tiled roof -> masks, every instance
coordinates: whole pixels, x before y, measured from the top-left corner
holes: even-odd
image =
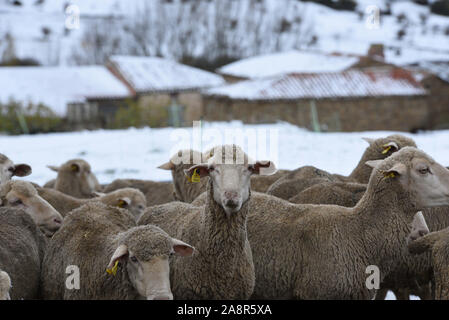
[[[343,72],[311,74],[303,74],[293,73],[260,79],[243,81],[230,85],[209,89],[204,91],[204,95],[226,97],[231,99],[252,100],[287,100],[313,98],[317,99],[324,98],[355,97],[407,96],[410,95],[423,95],[427,93],[423,87],[418,83],[408,71],[402,69],[390,68],[373,68],[362,70],[350,70]]]

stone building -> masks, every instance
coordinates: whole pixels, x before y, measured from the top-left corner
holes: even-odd
[[[415,80],[411,73],[401,68],[382,67],[362,69],[356,69],[340,72],[306,74],[292,73],[257,79],[238,82],[224,87],[208,89],[203,92],[203,118],[208,121],[228,121],[238,119],[246,123],[272,123],[278,121],[285,121],[317,131],[351,131],[384,130],[412,131],[429,128],[428,93],[420,83]]]
[[[190,126],[194,120],[199,120],[202,112],[201,105],[202,102],[201,97],[200,90],[225,84],[224,79],[219,75],[181,64],[171,60],[154,57],[120,56],[111,56],[108,62],[107,66],[112,73],[125,84],[128,88],[135,95],[137,103],[147,109],[151,114],[153,119],[157,122],[156,126]]]

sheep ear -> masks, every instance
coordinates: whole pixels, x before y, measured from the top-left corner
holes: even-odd
[[[60,168],[58,166],[48,165],[46,166],[53,171],[58,172]]]
[[[95,197],[101,197],[106,195],[106,193],[103,193],[101,192],[96,191],[92,193]]]
[[[196,169],[196,172],[201,178],[209,175],[210,169],[208,165],[206,164],[200,164],[198,165],[192,166],[191,168],[187,169],[184,170],[184,174],[188,177],[192,177]]]
[[[397,176],[400,176],[405,174],[407,170],[406,166],[402,163],[397,163],[391,168],[383,172],[385,177],[388,177],[393,178]]]
[[[249,168],[252,173],[260,175],[267,176],[274,174],[278,171],[275,165],[272,161],[257,161],[257,162],[250,166]]]
[[[22,177],[30,175],[32,172],[32,170],[30,166],[26,164],[17,164],[19,165],[15,165],[15,167],[13,175],[16,176]]]
[[[372,168],[376,168],[383,160],[368,160],[370,161],[366,161],[365,164],[370,167]]]
[[[167,162],[157,167],[160,169],[167,170],[173,170],[175,167],[175,165],[170,161]]]
[[[383,145],[382,148],[383,146],[382,154],[386,154],[391,150],[393,152],[395,152],[399,150],[399,146],[394,142],[390,142],[388,143]]]
[[[121,208],[124,208],[130,205],[131,203],[131,199],[127,197],[123,197],[118,200],[117,206]]]
[[[366,137],[362,137],[362,139],[368,143],[370,145],[372,145],[375,140],[375,139],[370,138]]]
[[[182,241],[174,238],[172,238],[173,245],[173,249],[176,255],[185,257],[187,256],[191,256],[194,252],[195,248]]]
[[[107,267],[108,270],[110,270],[114,268],[117,262],[118,261],[124,258],[128,255],[128,249],[126,245],[122,244],[116,249]]]

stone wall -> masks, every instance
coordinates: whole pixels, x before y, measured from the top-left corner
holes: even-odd
[[[384,130],[411,131],[429,128],[429,121],[428,98],[424,96],[417,96],[413,97],[352,98],[348,99],[322,99],[314,101],[319,123],[323,131],[351,131]],[[312,100],[281,101],[263,101],[255,102],[213,97],[203,97],[204,119],[208,121],[220,121],[241,120],[246,123],[272,123],[278,121],[286,121],[299,126],[311,129],[313,127],[311,110],[312,106]]]

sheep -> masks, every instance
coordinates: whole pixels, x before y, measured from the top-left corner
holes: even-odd
[[[307,204],[333,204],[346,207],[354,207],[362,197],[366,190],[367,184],[338,182],[323,182],[321,183],[312,185],[295,196],[289,199],[290,202],[300,204],[300,203]]]
[[[64,193],[77,198],[90,198],[94,197],[94,192],[99,191],[103,191],[95,175],[92,173],[90,164],[84,160],[80,159],[72,159],[58,167],[49,165],[48,168],[58,173],[53,185],[53,188]],[[51,187],[50,181],[44,185],[48,187]]]
[[[0,186],[0,207],[10,207],[23,209],[34,220],[36,224],[42,231],[42,232],[48,236],[52,236],[61,226],[63,218],[50,204],[39,195],[34,187],[30,182],[16,180],[18,181],[10,181]]]
[[[248,217],[248,236],[252,249],[257,280],[252,298],[273,299],[365,299],[374,297],[376,291],[367,289],[365,284],[368,275],[365,273],[367,266],[374,265],[380,268],[380,280],[404,260],[405,239],[409,223],[416,212],[424,207],[449,205],[449,171],[436,162],[425,153],[413,147],[405,147],[384,160],[370,161],[366,162],[374,169],[368,184],[368,189],[354,208],[330,205],[294,204],[270,195],[262,194],[253,202]]]
[[[406,146],[411,146],[416,147],[415,142],[410,138],[397,134],[383,138],[374,139],[364,138],[369,144],[358,164],[349,176],[346,177],[341,175],[329,173],[311,166],[307,166],[299,168],[282,177],[273,183],[267,191],[267,193],[278,197],[287,200],[293,197],[306,188],[314,184],[328,181],[333,182],[347,182],[368,183],[371,171],[371,169],[365,165],[365,161],[383,159],[395,152]],[[311,179],[316,179],[313,181],[307,182]]]
[[[11,278],[10,280],[9,274],[5,272],[1,270],[0,270],[0,301],[3,300],[10,300]]]
[[[173,186],[171,182],[160,182],[148,180],[128,179],[116,179],[111,183],[105,186],[103,190],[104,193],[109,193],[116,190],[126,188],[134,188],[139,190],[145,195],[146,201],[148,206],[152,206],[156,205],[170,202],[176,200],[173,196]]]
[[[44,299],[94,299],[98,300],[109,299],[174,299],[170,289],[169,270],[169,256],[173,254],[184,256],[189,256],[194,252],[194,248],[187,244],[170,236],[161,229],[153,225],[137,226],[133,216],[126,210],[120,208],[108,206],[99,202],[90,202],[71,212],[67,217],[60,231],[49,241],[42,265],[41,281],[42,287],[42,295]],[[68,267],[78,269],[80,277],[79,289],[72,290],[66,286],[66,271]]]
[[[197,183],[192,183],[185,177],[184,170],[189,169],[194,164],[198,164],[202,162],[206,162],[209,158],[213,156],[213,148],[202,154],[201,152],[189,149],[181,150],[171,157],[169,161],[159,166],[158,168],[171,171],[173,180],[175,200],[190,203],[195,200],[198,196],[206,191],[208,178],[207,177],[201,180]],[[268,176],[257,175],[251,176],[251,190],[258,192],[266,192],[270,185],[275,181],[288,172],[287,170],[278,170],[275,174]]]
[[[433,269],[433,273],[435,284],[435,299],[440,300],[449,300],[449,227],[442,230],[429,233],[429,231],[425,223],[424,219],[420,222],[416,223],[409,236],[407,239],[409,252],[413,254],[417,254],[430,253],[430,259]]]
[[[71,211],[91,201],[98,201],[111,206],[115,206],[127,209],[132,213],[137,220],[146,208],[146,199],[142,192],[136,189],[130,188],[119,189],[106,194],[100,193],[96,193],[99,197],[90,199],[79,199],[65,194],[57,190],[48,188],[37,188],[38,193],[42,198],[46,200],[64,217]]]
[[[431,267],[425,257],[415,258],[410,256],[406,253],[406,263],[398,265],[396,269],[386,276],[381,285],[381,289],[376,296],[376,300],[381,300],[385,298],[388,290],[392,290],[399,300],[409,299],[410,293],[423,299],[431,299],[432,296],[429,282],[431,279]],[[288,201],[295,203],[334,204],[353,208],[362,197],[366,189],[366,185],[353,183],[329,182],[324,182],[313,186],[301,192],[296,196]],[[449,207],[424,208],[423,213],[430,226],[433,231],[449,227]]]
[[[0,153],[0,185],[10,180],[13,176],[17,176],[22,177],[30,175],[32,172],[32,170],[30,166],[26,164],[15,164],[5,155]]]
[[[0,207],[0,269],[8,274],[9,280],[5,276],[0,274],[0,298],[4,293],[5,283],[8,290],[8,282],[13,285],[9,292],[12,300],[27,299],[35,299],[39,298],[39,282],[41,267],[41,262],[43,258],[46,244],[45,237],[28,214],[23,209]]]
[[[276,169],[272,161],[263,161],[253,162],[237,145],[225,145],[216,149],[213,157],[209,158],[207,164],[194,165],[185,171],[188,177],[198,175],[200,180],[208,176],[206,205],[198,207],[180,201],[149,208],[139,220],[138,225],[154,224],[159,226],[171,234],[190,243],[197,249],[195,254],[191,258],[183,260],[175,259],[171,267],[171,277],[175,296],[180,299],[247,299],[251,296],[255,283],[253,259],[247,236],[247,217],[251,209],[249,205],[251,196],[250,183],[250,175],[255,174],[274,174]]]

